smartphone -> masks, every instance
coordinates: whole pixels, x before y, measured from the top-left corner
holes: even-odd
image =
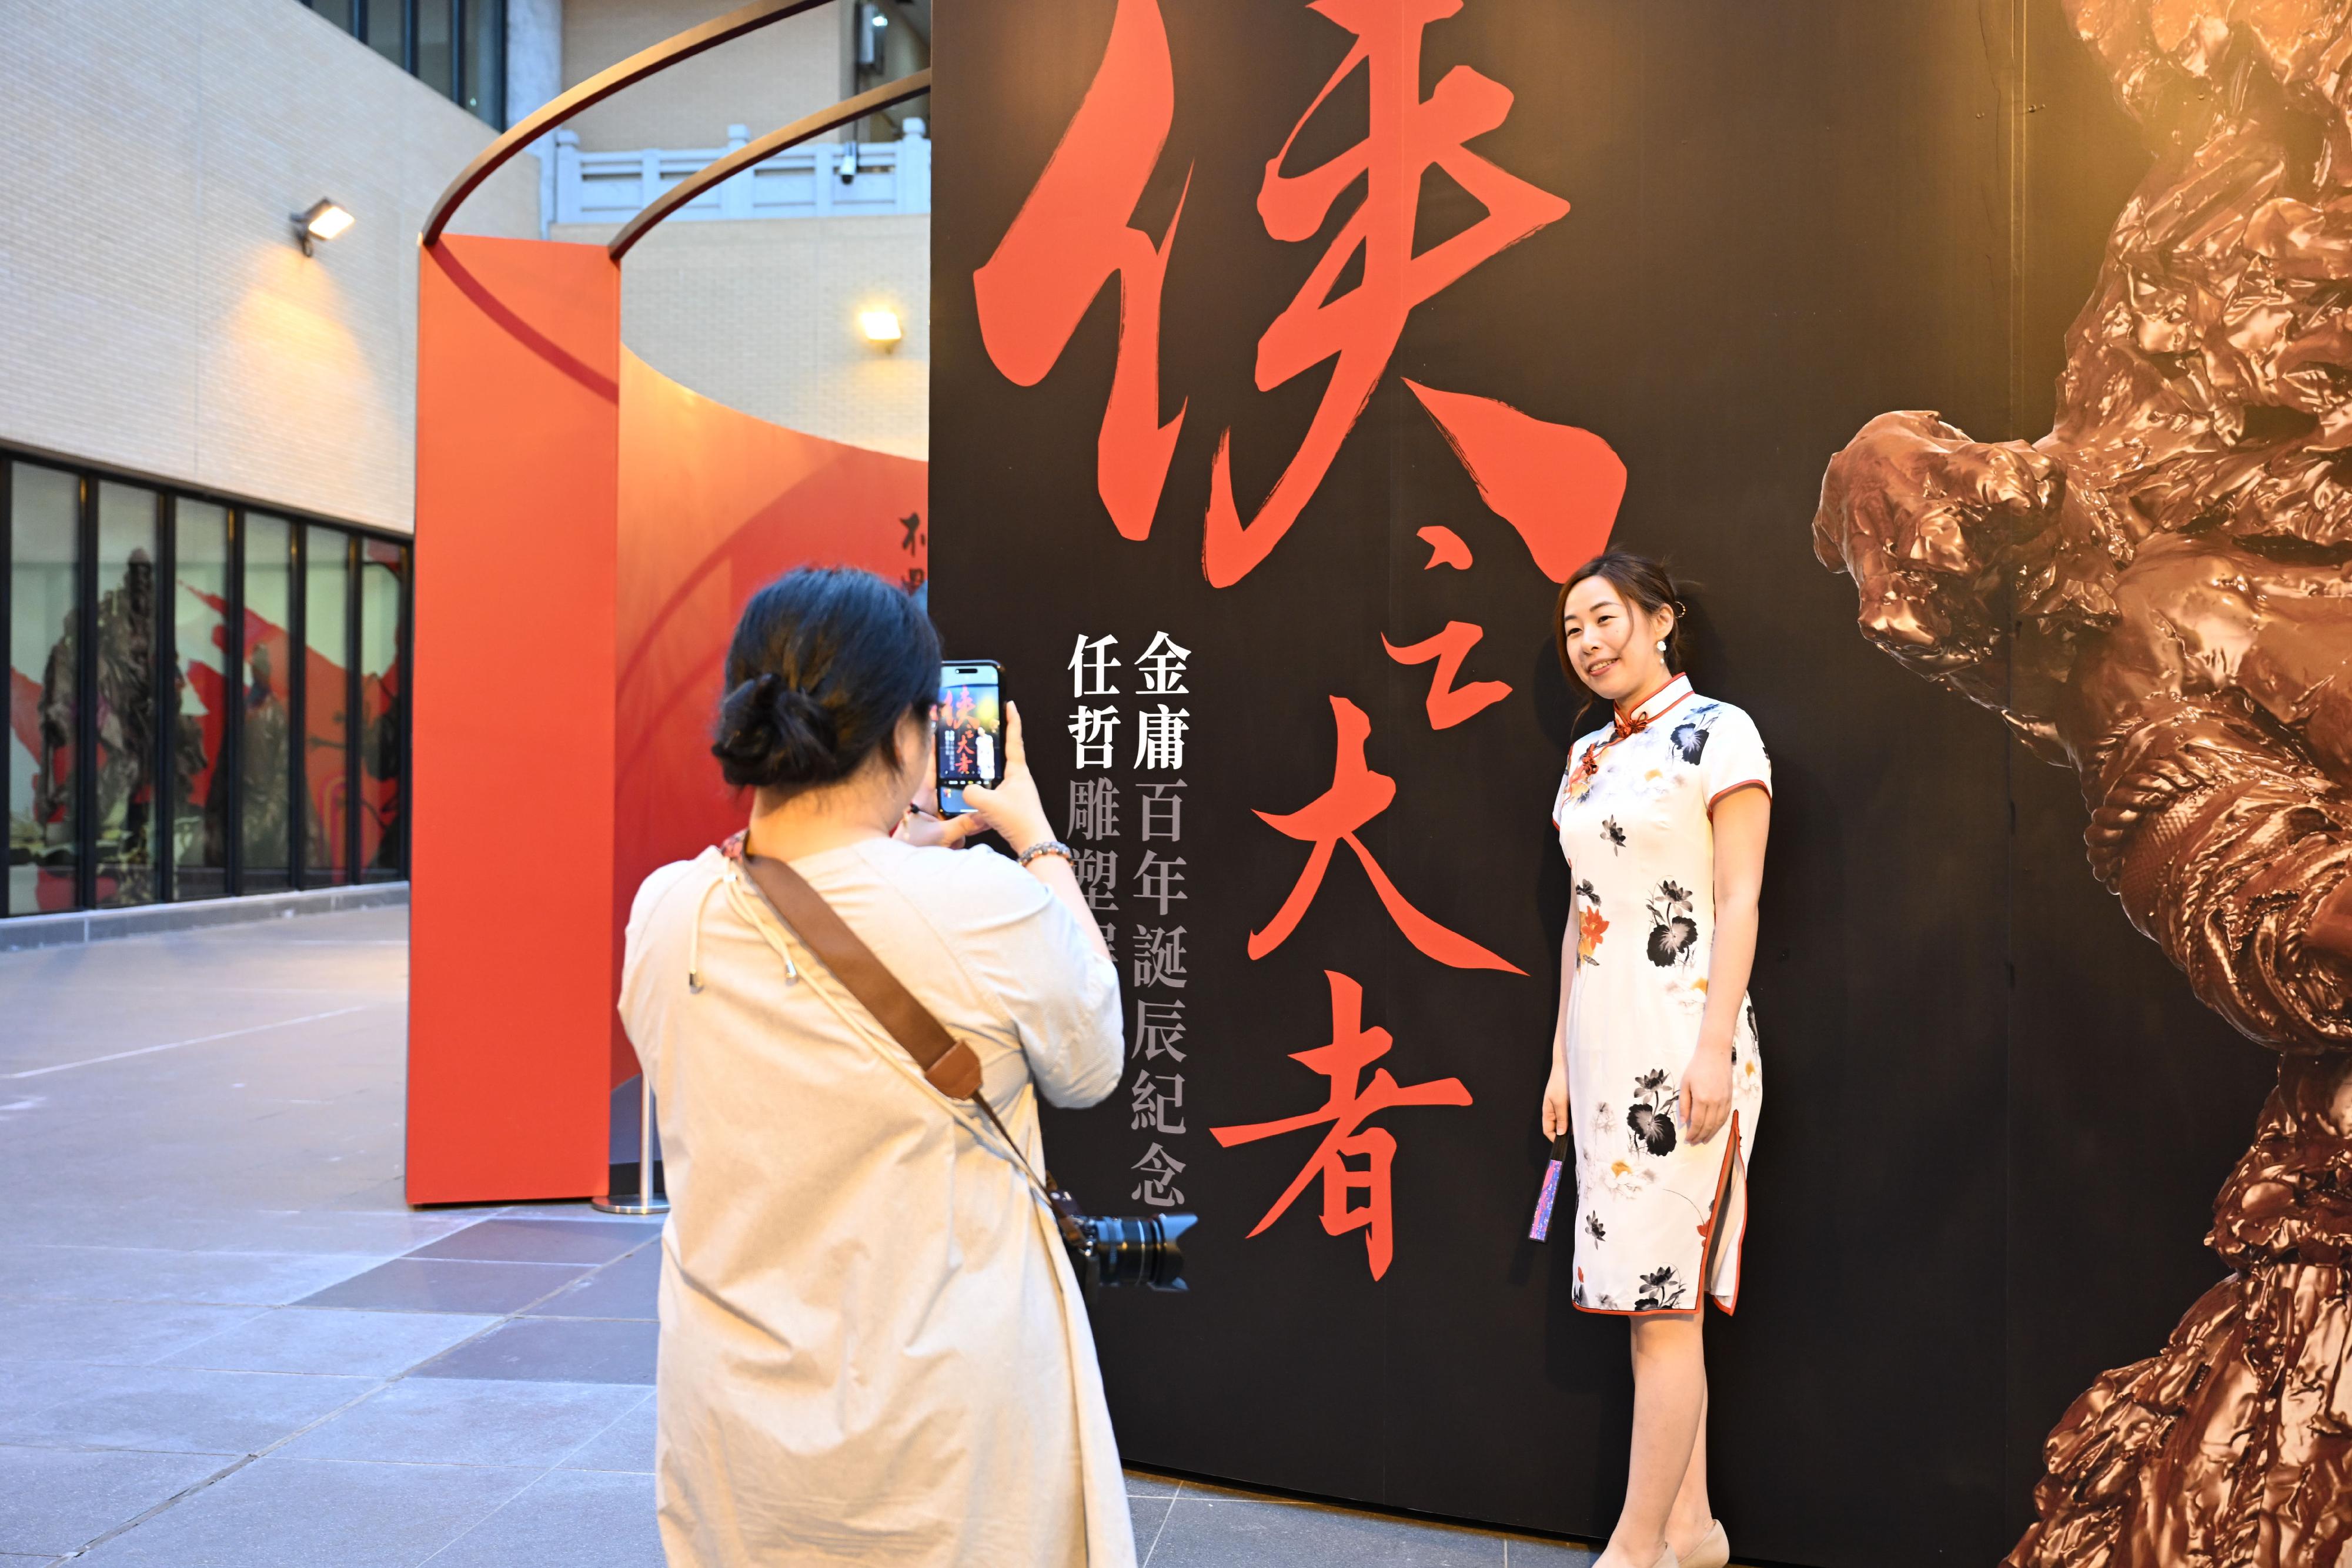
[[[1003,780],[1001,667],[995,661],[943,663],[936,727],[939,808],[942,817],[961,814],[967,810],[962,789],[970,785],[995,786]]]

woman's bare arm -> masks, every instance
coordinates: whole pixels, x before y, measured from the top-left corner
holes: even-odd
[[[1561,976],[1551,1053],[1551,1066],[1540,1116],[1546,1138],[1557,1138],[1568,1131],[1569,1101],[1565,1058],[1565,1040],[1569,1004],[1578,965],[1578,920],[1572,898],[1561,950]]]
[[[1758,907],[1769,829],[1770,796],[1761,785],[1739,789],[1717,802],[1713,809],[1715,931],[1710,957],[1706,1007],[1696,1049],[1682,1083],[1680,1107],[1692,1143],[1705,1143],[1722,1128],[1729,1115],[1732,1041],[1750,976],[1758,936]]]

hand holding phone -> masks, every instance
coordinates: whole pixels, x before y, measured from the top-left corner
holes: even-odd
[[[1034,777],[1028,768],[1017,706],[1006,705],[1003,772],[1002,781],[993,788],[975,784],[963,789],[963,801],[986,829],[997,832],[1016,852],[1055,836],[1044,808]]]
[[[891,836],[919,847],[962,848],[971,836],[983,831],[976,816],[968,811],[945,817],[938,810],[938,790],[935,785],[927,784],[917,793]]]

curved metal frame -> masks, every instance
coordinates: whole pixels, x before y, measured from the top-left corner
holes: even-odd
[[[756,0],[738,9],[642,50],[548,102],[509,129],[474,158],[436,201],[421,235],[422,245],[434,246],[457,209],[491,173],[532,141],[582,110],[670,66],[771,24],[831,3],[835,0]]]
[[[625,224],[607,245],[608,256],[616,263],[655,226],[699,194],[784,150],[880,110],[929,92],[933,73],[928,68],[876,88],[772,131],[712,162],[662,193]]]

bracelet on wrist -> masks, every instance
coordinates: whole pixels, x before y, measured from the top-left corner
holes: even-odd
[[[1058,856],[1075,867],[1075,852],[1067,844],[1056,839],[1048,838],[1034,843],[1020,852],[1017,862],[1024,868],[1039,858],[1049,856]]]

